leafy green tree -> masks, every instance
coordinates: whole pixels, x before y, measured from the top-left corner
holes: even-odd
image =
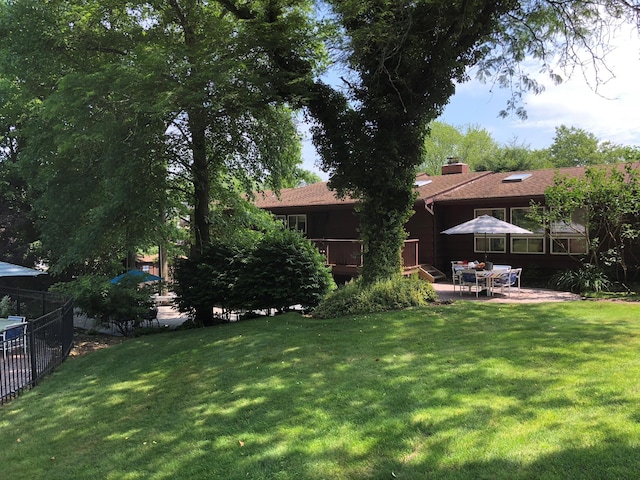
[[[581,235],[586,243],[588,252],[585,259],[586,263],[597,266],[604,265],[614,265],[620,269],[626,281],[630,265],[637,268],[640,263],[633,255],[632,245],[637,245],[640,238],[640,172],[630,164],[617,164],[610,167],[588,167],[584,177],[557,176],[552,184],[545,192],[545,200],[546,208],[541,219],[553,230],[559,227],[571,233]]]
[[[19,88],[14,82],[0,78],[0,252],[2,252],[2,260],[14,263],[33,266],[39,258],[37,248],[38,233],[35,227],[31,199],[27,196],[28,185],[21,173],[18,162],[18,155],[22,143],[16,127],[19,123],[22,111],[16,101]]]
[[[414,172],[421,162],[427,124],[437,118],[455,90],[455,82],[466,81],[469,67],[477,67],[482,78],[493,79],[501,86],[512,88],[513,96],[506,109],[525,114],[518,101],[525,91],[541,91],[541,86],[517,67],[527,58],[539,59],[553,80],[558,82],[561,78],[549,68],[549,62],[558,54],[566,65],[579,61],[575,52],[582,46],[588,47],[597,62],[602,33],[612,22],[631,20],[638,14],[638,6],[622,1],[571,2],[569,9],[565,3],[545,1],[522,2],[410,0],[383,2],[375,0],[327,0],[344,37],[339,52],[350,70],[346,94],[318,82],[309,103],[310,110],[317,122],[314,131],[314,140],[330,176],[330,184],[340,194],[349,194],[359,200],[360,232],[364,245],[362,280],[368,284],[400,274],[400,251],[406,234],[403,225],[412,213]]]
[[[556,131],[553,143],[549,150],[552,162],[555,167],[564,167],[594,165],[602,163],[602,159],[598,152],[599,142],[595,135],[575,127],[567,127],[563,125],[556,128]]]
[[[182,205],[190,205],[191,255],[197,257],[211,240],[213,193],[237,194],[239,187],[247,193],[262,185],[278,189],[300,161],[300,147],[291,106],[300,106],[300,97],[289,86],[311,78],[322,55],[317,55],[323,32],[311,28],[310,1],[252,1],[250,7],[227,1],[168,0],[155,2],[79,1],[50,1],[24,0],[0,5],[0,30],[3,40],[0,73],[20,83],[26,121],[20,131],[28,140],[21,154],[36,202],[44,249],[50,252],[54,270],[80,266],[84,270],[115,262],[127,253],[165,241],[168,234],[161,220]],[[281,51],[292,51],[304,62],[304,70],[275,62]],[[206,323],[211,314],[204,311],[202,320]],[[251,16],[240,18],[245,8]]]
[[[509,144],[500,146],[493,156],[486,159],[484,163],[475,166],[475,170],[480,171],[489,171],[498,172],[515,171],[532,170],[550,167],[551,165],[545,159],[547,155],[541,155],[536,151],[531,150],[526,144],[518,144],[515,138]]]
[[[608,141],[600,141],[594,134],[579,128],[562,125],[556,128],[556,133],[552,144],[547,152],[554,167],[584,166],[615,163],[629,161],[638,161],[640,157],[640,149],[636,147],[619,145]]]
[[[429,133],[425,139],[424,146],[422,153],[422,160],[418,169],[432,175],[440,175],[442,166],[446,163],[448,158],[461,158],[461,145],[463,141],[463,134],[455,127],[447,123],[436,121],[429,123]]]
[[[477,170],[479,166],[487,162],[494,157],[498,149],[498,145],[487,130],[477,125],[468,125],[461,129],[440,121],[434,121],[429,124],[429,131],[424,143],[421,165],[417,168],[432,175],[440,175],[442,166],[446,163],[448,158],[456,158],[469,165],[472,170]]]

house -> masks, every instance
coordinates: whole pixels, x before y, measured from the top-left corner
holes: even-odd
[[[552,185],[557,174],[573,177],[585,176],[585,167],[497,173],[489,172],[470,172],[466,164],[457,162],[444,165],[440,176],[419,175],[416,179],[415,187],[417,196],[414,206],[414,213],[406,225],[408,235],[403,254],[404,264],[406,271],[417,271],[421,265],[427,276],[439,277],[442,272],[450,272],[450,261],[482,259],[486,250],[493,263],[523,267],[543,275],[559,269],[576,266],[574,256],[584,253],[586,246],[579,231],[564,228],[546,229],[532,223],[526,216],[532,201],[544,205],[546,188]],[[356,202],[351,198],[338,199],[324,182],[299,188],[282,190],[279,196],[267,191],[256,199],[257,206],[271,212],[290,227],[300,229],[327,257],[327,261],[337,278],[355,276],[361,263],[360,244],[358,240],[358,220],[354,208]],[[533,235],[448,235],[439,232],[483,214],[488,214],[534,231]]]

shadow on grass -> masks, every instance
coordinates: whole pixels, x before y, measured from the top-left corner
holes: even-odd
[[[640,332],[629,319],[629,311],[618,320],[600,319],[580,306],[506,305],[450,306],[330,321],[311,320],[292,315],[212,328],[140,338],[72,362],[13,408],[10,416],[21,419],[5,426],[4,440],[0,439],[0,458],[30,478],[46,474],[48,478],[249,478],[253,479],[380,478],[632,478],[638,468],[637,452],[630,446],[638,425],[621,432],[599,413],[615,405],[619,416],[639,415],[640,410],[632,396],[609,386],[605,377],[589,377],[593,362],[605,367],[614,355],[626,356],[627,341],[640,339]],[[26,460],[20,449],[41,452]],[[566,391],[566,384],[575,381],[585,385]],[[588,419],[573,414],[582,407]]]

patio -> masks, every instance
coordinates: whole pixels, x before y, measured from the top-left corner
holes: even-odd
[[[485,296],[481,295],[477,297],[473,294],[463,292],[462,297],[458,289],[454,290],[454,285],[450,282],[437,282],[432,284],[441,301],[451,301],[453,300],[489,302],[496,303],[530,303],[553,302],[576,301],[581,300],[581,296],[573,293],[557,291],[549,289],[521,287],[520,291],[512,290],[511,295],[503,294],[498,291],[494,292],[493,296]]]

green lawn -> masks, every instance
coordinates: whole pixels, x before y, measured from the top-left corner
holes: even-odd
[[[640,305],[617,302],[576,302],[524,305],[460,303],[395,313],[317,321],[292,314],[212,328],[146,336],[83,357],[71,358],[42,384],[0,410],[0,462],[5,478],[18,479],[365,479],[637,479],[640,469]]]

